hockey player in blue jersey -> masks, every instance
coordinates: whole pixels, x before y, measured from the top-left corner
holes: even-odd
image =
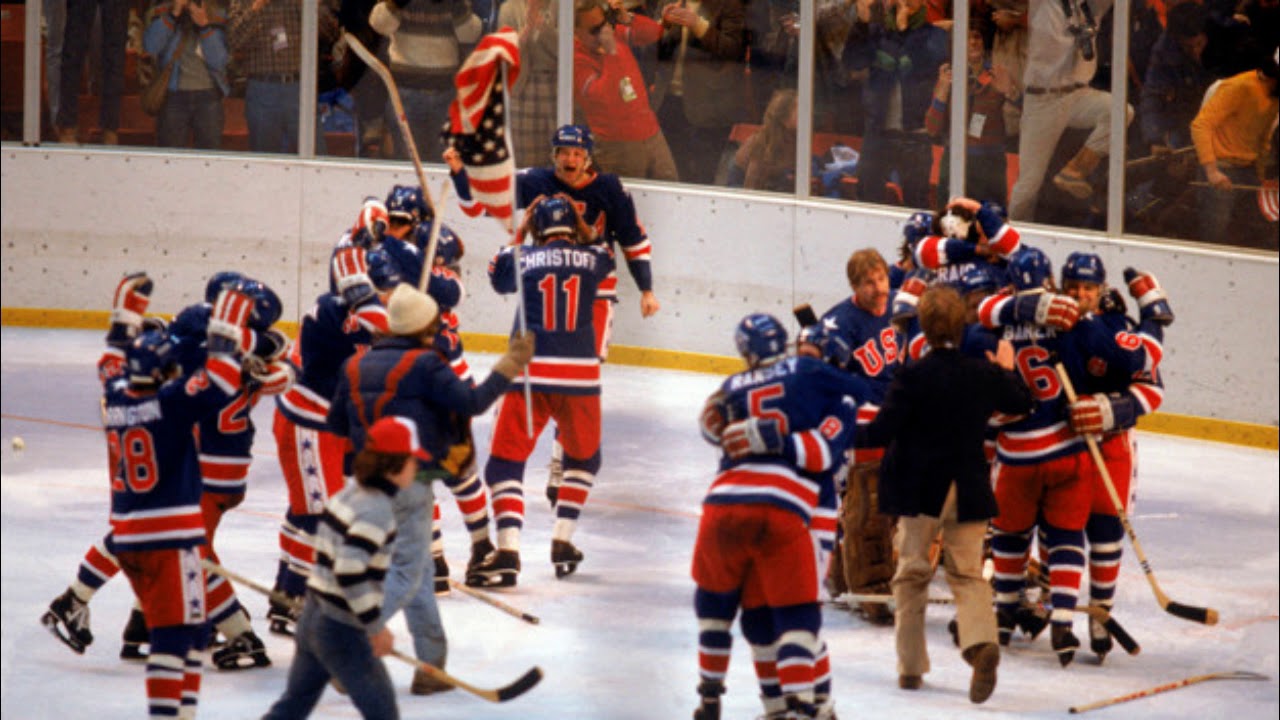
[[[820,702],[814,687],[824,646],[818,636],[822,620],[818,603],[821,557],[812,530],[825,484],[832,493],[834,481],[828,472],[840,451],[838,438],[847,437],[854,414],[844,400],[860,401],[870,393],[865,382],[810,356],[788,356],[786,332],[775,317],[755,313],[741,320],[735,332],[735,342],[749,369],[729,377],[707,401],[701,420],[703,437],[723,449],[718,472],[704,501],[692,566],[699,631],[700,706],[695,716],[703,720],[718,720],[731,646],[731,623],[741,607],[744,634],[753,647],[770,647],[779,692],[764,692],[767,713],[793,712],[798,717],[815,717]]]
[[[1020,233],[1008,223],[1002,205],[991,201],[981,203],[969,198],[955,198],[934,218],[930,233],[914,245],[915,267],[934,272],[939,282],[955,285],[966,270],[977,265],[1003,265],[1021,246]]]

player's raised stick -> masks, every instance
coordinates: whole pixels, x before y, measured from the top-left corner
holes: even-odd
[[[1085,433],[1084,439],[1095,466],[1112,501],[1119,519],[1128,537],[1158,603],[1166,612],[1181,618],[1214,626],[1218,621],[1218,612],[1211,608],[1187,605],[1172,601],[1164,592],[1156,580],[1154,573],[1138,539],[1119,495],[1109,473],[1095,437]],[[1070,404],[1077,402],[1077,395],[1073,385],[1062,363],[1057,362],[1055,369],[1062,383],[1064,391]]]
[[[505,702],[523,694],[539,683],[542,678],[542,670],[536,666],[525,672],[521,677],[509,684],[498,688],[490,689],[479,688],[449,674],[443,670],[399,651],[393,650],[391,654],[441,681],[492,702]],[[294,608],[298,607],[299,601],[231,570],[206,558],[202,562],[206,570],[265,595],[278,602]]]
[[[1212,680],[1269,680],[1269,676],[1259,673],[1247,671],[1224,671],[1197,675],[1124,695],[1098,701],[1084,705],[1069,707],[1069,713],[1077,714],[1100,708],[1118,704],[1174,690],[1194,684]]]

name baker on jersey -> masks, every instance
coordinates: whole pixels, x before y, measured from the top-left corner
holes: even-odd
[[[109,406],[105,409],[104,422],[105,427],[121,427],[133,425],[139,425],[161,419],[163,415],[158,399],[152,399],[135,406]]]
[[[1011,342],[1024,341],[1028,341],[1035,342],[1041,340],[1057,337],[1057,329],[1050,327],[1023,325],[1005,326],[1002,336],[1002,338]]]
[[[543,267],[564,267],[583,268],[591,270],[595,270],[597,259],[597,254],[587,251],[573,248],[547,248],[536,253],[526,253],[521,256],[522,271]]]

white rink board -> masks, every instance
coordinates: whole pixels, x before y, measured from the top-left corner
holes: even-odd
[[[325,268],[332,244],[351,223],[365,194],[384,195],[392,183],[417,181],[409,164],[304,162],[282,158],[181,155],[66,148],[4,147],[2,169],[3,306],[103,310],[121,273],[143,267],[158,279],[154,310],[171,313],[196,300],[209,273],[240,268],[269,283],[285,301],[285,319],[296,319],[326,285]],[[765,309],[789,320],[793,305],[809,301],[819,313],[848,293],[843,264],[853,250],[870,245],[893,259],[905,213],[823,201],[799,203],[777,196],[631,183],[640,216],[653,240],[655,288],[664,309],[650,321],[640,321],[635,286],[623,270],[615,344],[732,356],[731,327],[747,311]],[[1025,229],[1023,238],[1045,249],[1057,265],[1074,250],[1099,251],[1117,281],[1126,264],[1154,272],[1169,291],[1178,319],[1169,332],[1164,365],[1167,412],[1280,425],[1275,398],[1280,392],[1280,318],[1276,257]],[[515,305],[487,290],[486,262],[506,237],[494,220],[465,218],[449,199],[445,219],[465,240],[464,279],[470,292],[461,312],[468,332],[506,333]],[[441,165],[427,170],[434,195],[446,178]]]

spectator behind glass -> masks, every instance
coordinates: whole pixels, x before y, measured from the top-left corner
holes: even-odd
[[[1244,72],[1224,80],[1206,101],[1191,124],[1191,131],[1198,159],[1207,184],[1197,188],[1200,239],[1206,242],[1257,247],[1274,250],[1279,246],[1274,223],[1260,222],[1261,216],[1253,202],[1257,186],[1267,173],[1274,180],[1275,167],[1270,157],[1276,150],[1271,146],[1273,131],[1278,115],[1277,55],[1257,60],[1258,69]],[[1228,230],[1234,217],[1242,223],[1233,231]]]
[[[816,9],[816,38],[814,74],[814,131],[829,132],[862,135],[861,80],[849,73],[844,61],[845,48],[863,41],[866,26],[856,24],[856,3],[846,0],[822,0]]]
[[[1012,82],[1005,68],[993,65],[985,51],[981,24],[975,21],[970,27],[967,46],[968,82],[966,141],[966,165],[964,195],[982,200],[994,200],[1004,204],[1008,201],[1005,149],[1004,105],[1007,97],[1013,90]],[[926,131],[937,141],[947,145],[950,115],[949,110],[952,76],[951,65],[945,62],[939,69],[933,97],[925,118]],[[948,144],[941,159],[938,195],[945,197],[949,192],[950,148]]]
[[[797,111],[797,91],[790,89],[783,89],[775,92],[764,113],[762,128],[748,139],[736,153],[734,162],[744,173],[743,186],[748,189],[766,190],[780,192],[794,193],[795,178]]]
[[[1019,134],[1021,113],[1022,81],[1026,62],[1028,39],[1027,20],[1028,0],[992,0],[988,4],[991,9],[991,22],[994,26],[991,44],[991,61],[993,65],[1004,67],[1008,73],[1013,87],[1003,110],[1006,133],[1011,139]],[[1016,149],[1016,144],[1009,149]]]
[[[929,207],[929,176],[932,163],[932,145],[924,127],[925,119],[939,67],[949,56],[948,32],[927,22],[927,10],[923,0],[891,0],[886,3],[872,3],[867,14],[868,40],[855,60],[855,67],[870,69],[864,95],[867,123],[857,174],[860,200],[898,204],[898,198],[885,193],[885,184],[896,177],[905,205],[917,208]]]
[[[257,152],[298,153],[300,92],[301,0],[232,0],[228,37],[232,53],[248,77],[245,99],[245,115],[249,133],[250,150]],[[321,39],[320,47],[333,44],[338,28],[326,6],[321,3],[319,25],[321,34],[329,33],[330,37]],[[324,136],[317,123],[316,154],[325,154]]]
[[[44,24],[44,67],[45,95],[48,104],[50,121],[56,123],[58,119],[58,110],[60,99],[61,59],[63,49],[67,11],[67,0],[43,0],[42,9]]]
[[[1110,94],[1088,86],[1097,68],[1097,40],[1087,35],[1089,28],[1097,28],[1096,20],[1111,10],[1112,0],[1067,0],[1072,10],[1070,17],[1064,11],[1064,2],[1037,2],[1032,5],[1029,26],[1029,51],[1025,73],[1019,148],[1020,172],[1011,194],[1009,213],[1012,220],[1035,221],[1044,177],[1064,132],[1069,128],[1090,130],[1084,145],[1053,178],[1053,186],[1079,201],[1090,201],[1095,195],[1091,177],[1109,151],[1110,135]],[[1132,118],[1132,106],[1126,106],[1126,125]],[[1071,27],[1079,28],[1081,32],[1073,33]]]
[[[90,38],[96,15],[100,10],[101,48],[99,124],[102,144],[115,145],[119,143],[118,133],[123,92],[129,8],[129,0],[67,0],[60,66],[56,123],[59,143],[75,143],[85,139],[78,136],[79,104],[82,76],[90,46]]]
[[[519,76],[510,91],[509,118],[513,149],[517,164],[523,167],[540,165],[545,158],[547,138],[554,135],[557,127],[556,109],[558,46],[557,17],[557,0],[505,0],[499,10],[499,26],[518,30],[521,65]]]
[[[357,152],[360,157],[378,157],[385,145],[382,139],[386,131],[399,132],[397,127],[388,128],[384,123],[384,109],[388,98],[388,94],[385,84],[377,74],[369,70],[362,60],[353,52],[346,51],[343,55],[342,85],[347,87],[354,102],[358,137]],[[342,30],[354,36],[372,53],[385,63],[387,59],[384,39],[369,26],[369,16],[377,0],[341,0],[337,13],[337,20]]]
[[[1168,10],[1166,28],[1154,46],[1142,88],[1139,117],[1143,139],[1152,150],[1181,148],[1190,145],[1190,125],[1202,102],[1205,91],[1214,79],[1200,61],[1207,43],[1205,28],[1206,17],[1202,6],[1194,2],[1184,2]]]
[[[748,116],[754,118],[764,115],[764,105],[772,100],[775,91],[781,88],[794,88],[797,84],[799,31],[799,0],[752,0],[746,4],[750,71],[747,78],[750,103],[747,109]]]
[[[370,13],[370,24],[375,31],[390,38],[388,53],[391,71],[395,79],[418,154],[422,157],[436,157],[444,150],[438,135],[448,118],[448,108],[455,95],[454,76],[470,48],[480,37],[481,21],[471,10],[467,0],[381,0]],[[384,121],[388,127],[397,127],[397,120],[392,103],[387,101]],[[397,157],[408,158],[409,154],[397,135]]]
[[[744,64],[746,47],[745,7],[742,0],[663,0],[660,6],[663,34],[658,47],[659,71],[652,101],[677,163],[679,177],[686,182],[703,184],[722,183],[720,164],[733,124],[745,120]]]
[[[196,149],[217,149],[221,146],[224,121],[222,99],[228,92],[226,69],[229,58],[224,25],[226,19],[221,10],[206,6],[203,0],[176,0],[171,4],[158,7],[143,40],[145,51],[157,59],[157,73],[172,65],[165,102],[157,120],[157,144],[163,147],[187,147],[189,142]]]
[[[622,7],[622,0],[612,0],[609,6],[599,0],[577,0],[575,7],[574,97],[596,140],[593,160],[608,171],[627,177],[677,181],[678,177],[674,159],[651,106],[643,77],[629,45],[648,45],[656,42],[661,33],[660,25],[649,18],[631,13]]]

